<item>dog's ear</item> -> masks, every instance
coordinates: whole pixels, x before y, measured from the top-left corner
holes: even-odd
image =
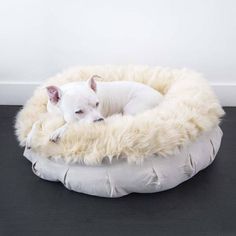
[[[57,104],[61,97],[62,93],[60,89],[56,86],[48,86],[46,87],[49,99],[53,104]]]
[[[88,86],[95,92],[97,91],[97,84],[95,80],[95,78],[101,78],[101,77],[97,75],[93,75],[87,82],[88,82]]]

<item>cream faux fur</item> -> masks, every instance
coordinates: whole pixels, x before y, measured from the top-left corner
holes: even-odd
[[[35,91],[33,96],[18,114],[16,121],[16,134],[21,145],[24,147],[27,135],[30,131],[34,122],[40,120],[32,141],[32,150],[46,157],[61,157],[68,161],[83,161],[87,164],[99,164],[106,156],[110,159],[115,158],[127,158],[128,161],[140,161],[154,153],[163,156],[171,154],[183,146],[194,140],[203,132],[208,131],[219,124],[220,120],[224,113],[219,103],[212,90],[200,74],[186,69],[178,70],[165,68],[141,66],[90,66],[74,68],[51,78]],[[46,113],[47,96],[45,86],[50,85],[61,85],[68,82],[86,80],[94,74],[100,75],[104,81],[129,80],[141,82],[150,86],[165,95],[164,100],[158,107],[133,117],[116,115],[108,118],[104,124],[93,124],[79,125],[75,123],[70,125],[67,131],[61,140],[56,144],[49,141],[49,135],[57,128],[63,124],[63,118]]]

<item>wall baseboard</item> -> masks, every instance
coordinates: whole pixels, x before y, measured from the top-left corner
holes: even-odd
[[[34,90],[40,83],[38,82],[0,82],[0,105],[23,105],[32,95]]]
[[[20,105],[24,104],[29,97],[33,94],[34,89],[38,86],[39,86],[40,82],[0,82],[0,105]],[[219,98],[220,102],[221,102],[222,106],[236,106],[236,83],[212,83],[211,85]]]
[[[213,88],[215,92],[219,99],[222,106],[232,106],[230,107],[236,106],[236,83],[211,83],[211,85]]]

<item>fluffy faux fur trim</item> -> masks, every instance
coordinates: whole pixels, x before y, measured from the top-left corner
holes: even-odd
[[[206,81],[200,74],[186,69],[178,70],[165,68],[141,66],[86,66],[72,69],[49,79],[43,85],[36,89],[32,97],[18,114],[15,126],[16,130],[16,134],[21,145],[25,145],[26,138],[31,129],[34,122],[41,120],[37,126],[35,134],[32,140],[32,150],[46,157],[61,157],[68,161],[82,161],[87,164],[100,164],[105,157],[111,158],[125,158],[129,161],[140,161],[152,154],[165,155],[173,154],[178,149],[194,140],[202,133],[210,130],[219,124],[220,120],[224,113],[216,97]],[[94,74],[100,75],[103,81],[109,81],[124,80],[137,81],[148,85],[161,92],[164,96],[164,100],[158,107],[133,117],[116,115],[108,118],[104,124],[94,124],[78,125],[75,123],[71,124],[64,136],[59,143],[55,144],[49,141],[49,135],[57,128],[63,124],[63,118],[46,113],[47,96],[45,86],[50,85],[61,85],[69,82],[86,80]]]

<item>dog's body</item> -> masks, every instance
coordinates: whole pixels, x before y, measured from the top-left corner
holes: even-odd
[[[47,90],[49,98],[47,106],[47,111],[51,113],[62,115],[66,124],[59,128],[52,133],[50,140],[54,142],[58,141],[66,130],[68,124],[75,121],[84,122],[93,122],[102,121],[107,117],[119,113],[126,115],[135,115],[158,105],[162,100],[162,95],[158,92],[150,87],[140,83],[128,81],[102,82],[97,82],[93,79],[97,76],[94,76],[86,82],[76,82],[65,84],[60,87],[52,86],[47,87]],[[30,142],[35,128],[35,124],[27,137],[27,146],[30,147]]]
[[[119,113],[126,114],[135,115],[144,111],[152,108],[158,105],[161,101],[162,95],[152,88],[140,83],[127,81],[117,81],[113,82],[97,82],[96,94],[97,100],[94,96],[89,96],[87,82],[79,82],[69,83],[61,86],[60,89],[65,96],[68,95],[67,100],[72,99],[65,102],[70,104],[63,104],[64,111],[60,110],[62,109],[62,103],[58,106],[54,104],[49,100],[47,106],[48,112],[56,112],[63,115],[66,122],[70,122],[76,120],[77,116],[76,118],[73,111],[71,114],[71,108],[78,111],[81,107],[81,100],[86,100],[82,102],[86,103],[90,98],[91,106],[93,102],[94,104],[99,101],[98,112],[99,114],[95,114],[91,119],[102,116],[103,117],[107,117]]]

